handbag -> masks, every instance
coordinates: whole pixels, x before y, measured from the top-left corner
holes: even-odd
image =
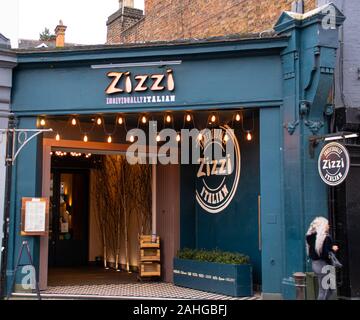
[[[336,268],[342,268],[343,266],[337,258],[334,253],[334,252],[329,251],[329,258],[331,262],[332,265]]]

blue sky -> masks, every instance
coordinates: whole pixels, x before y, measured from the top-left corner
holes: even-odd
[[[61,18],[67,27],[66,36],[66,42],[84,44],[101,44],[106,42],[106,19],[119,8],[119,4],[118,0],[22,0],[0,0],[0,33],[11,39],[13,47],[16,47],[19,38],[26,39],[37,39],[46,26],[52,33]],[[142,8],[144,0],[135,0],[135,7]]]

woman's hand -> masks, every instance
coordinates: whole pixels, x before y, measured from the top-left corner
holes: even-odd
[[[333,251],[336,252],[340,249],[339,248],[337,245],[333,245],[332,248]]]

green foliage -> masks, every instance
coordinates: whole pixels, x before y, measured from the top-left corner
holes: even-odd
[[[49,29],[47,28],[46,27],[42,33],[40,33],[39,38],[42,41],[50,41],[55,38],[55,35],[51,34],[50,33]]]
[[[199,261],[212,262],[228,264],[249,264],[250,260],[248,256],[239,253],[233,252],[227,252],[221,251],[217,249],[209,251],[202,249],[193,249],[185,248],[178,251],[177,257],[181,259],[197,260]]]

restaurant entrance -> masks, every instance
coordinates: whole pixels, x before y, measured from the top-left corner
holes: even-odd
[[[88,232],[89,218],[88,220],[89,173],[87,170],[53,169],[51,175],[51,190],[49,220],[49,267],[74,267],[87,265],[88,261]]]
[[[48,255],[48,283],[50,287],[60,285],[76,285],[80,282],[91,284],[99,284],[133,282],[137,278],[131,274],[138,271],[139,260],[138,240],[139,234],[151,234],[152,222],[152,180],[152,166],[133,166],[127,165],[125,155],[119,150],[99,150],[91,149],[91,142],[88,150],[81,149],[51,147],[50,204]]]

